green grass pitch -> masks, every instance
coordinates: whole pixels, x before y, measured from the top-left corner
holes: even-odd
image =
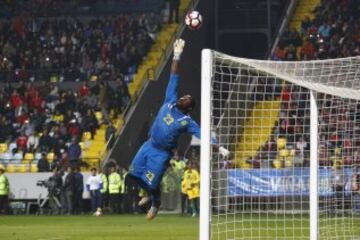
[[[0,239],[3,240],[154,240],[194,240],[198,238],[198,218],[184,217],[178,215],[160,214],[157,218],[150,222],[145,219],[145,215],[118,215],[95,217],[87,215],[79,216],[0,216]]]
[[[181,216],[174,214],[160,214],[157,218],[150,222],[145,219],[145,215],[107,215],[99,217],[95,217],[87,215],[77,216],[0,216],[0,240],[116,240],[198,240],[198,218],[192,218],[188,216]],[[308,231],[303,229],[308,227],[309,222],[298,216],[285,218],[279,215],[271,217],[264,215],[257,220],[253,215],[236,215],[236,220],[231,218],[231,215],[213,219],[213,239],[218,240],[249,239],[261,239],[268,240],[279,239],[284,240],[291,239],[302,240],[307,239]],[[334,229],[335,223],[328,219],[327,223],[330,227],[326,229],[327,234],[323,239],[350,240],[349,236],[354,240],[360,240],[360,217],[355,217],[353,223],[354,232],[349,234],[349,232],[341,233],[341,227],[338,229]],[[337,222],[343,226],[347,226],[352,222],[348,218]]]

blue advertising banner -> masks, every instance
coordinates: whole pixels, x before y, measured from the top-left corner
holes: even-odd
[[[238,196],[309,196],[309,168],[295,168],[289,169],[283,168],[285,169],[232,169],[228,170],[228,195],[233,197]],[[319,192],[320,196],[330,196],[335,193],[332,188],[334,181],[339,181],[339,176],[344,184],[345,190],[348,195],[351,191],[351,186],[352,168],[346,168],[335,171],[331,168],[319,168]]]

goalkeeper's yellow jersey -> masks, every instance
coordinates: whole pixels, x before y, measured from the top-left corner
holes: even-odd
[[[189,199],[191,200],[191,199],[200,197],[200,178],[199,173],[197,170],[193,169],[189,169],[184,172],[182,183],[182,192],[187,194]]]

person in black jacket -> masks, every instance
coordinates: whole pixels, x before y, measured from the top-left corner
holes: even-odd
[[[169,0],[170,7],[169,12],[169,23],[172,23],[173,19],[173,16],[175,12],[175,22],[178,23],[179,21],[179,12],[180,0]]]
[[[75,190],[74,203],[74,209],[76,213],[82,213],[83,211],[83,196],[82,198],[84,187],[83,175],[80,171],[80,167],[76,167],[75,170],[75,181],[76,179],[75,186],[76,184]]]
[[[49,172],[50,170],[50,166],[47,158],[47,154],[46,153],[42,153],[41,156],[41,160],[40,158],[37,164],[38,170],[40,172]]]
[[[76,174],[73,167],[69,167],[68,169],[68,173],[66,176],[64,186],[65,195],[66,205],[66,213],[69,214],[73,214],[75,198],[76,190]]]

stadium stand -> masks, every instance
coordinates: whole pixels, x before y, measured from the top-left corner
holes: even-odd
[[[140,12],[157,11],[164,5],[164,0],[127,0],[123,1],[105,0],[75,0],[71,1],[57,0],[21,0],[15,1],[1,0],[0,3],[2,7],[0,10],[0,16],[3,18],[11,18],[19,16],[26,17],[51,17],[74,16],[100,16],[112,14],[120,14],[126,12]]]
[[[108,81],[123,77],[127,80],[134,72],[153,42],[152,36],[160,29],[160,17],[152,13],[149,14],[125,14],[115,17],[84,19],[73,18],[69,17],[65,19],[37,19],[26,20],[21,18],[1,22],[0,32],[1,60],[0,64],[1,78],[8,81],[15,79],[19,80],[46,81],[78,81],[102,79]]]
[[[104,151],[105,141],[104,135],[107,121],[110,119],[115,120],[118,127],[121,123],[117,116],[116,112],[120,114],[124,105],[114,105],[108,104],[110,98],[114,98],[123,92],[117,92],[118,86],[124,86],[123,83],[117,84],[112,87],[105,82],[97,83],[91,85],[91,86],[86,94],[70,90],[57,90],[57,84],[53,85],[46,90],[47,94],[42,97],[38,96],[42,86],[35,86],[31,83],[25,84],[21,83],[16,89],[8,85],[7,87],[0,90],[1,114],[0,120],[1,134],[1,164],[8,165],[7,172],[18,171],[22,172],[28,170],[29,166],[37,163],[43,152],[47,152],[47,157],[50,162],[55,162],[60,163],[65,160],[64,152],[71,148],[69,143],[72,138],[76,138],[81,140],[80,145],[83,151],[82,158],[91,166],[99,164],[100,151]],[[40,98],[39,105],[34,104],[34,98]],[[31,171],[36,171],[33,166]],[[120,97],[126,97],[121,94]]]
[[[285,61],[322,59],[354,56],[360,54],[359,5],[353,0],[332,1],[305,0],[307,1],[299,1],[289,25],[283,33],[277,46],[271,57],[272,59]],[[296,166],[308,166],[310,144],[308,135],[303,134],[309,130],[303,128],[310,123],[301,122],[297,116],[309,116],[309,108],[302,100],[307,99],[308,92],[301,88],[290,85],[283,85],[280,91],[280,99],[273,98],[273,106],[267,108],[272,110],[277,117],[269,119],[262,115],[258,105],[254,106],[252,115],[259,113],[258,119],[269,121],[269,129],[255,130],[256,123],[251,118],[246,122],[243,135],[238,144],[236,150],[247,153],[245,157],[237,154],[234,165],[242,168],[261,167],[273,167],[278,168]],[[355,160],[350,158],[346,152],[352,148],[352,144],[358,144],[358,140],[350,142],[350,136],[342,133],[351,132],[360,127],[360,126],[350,126],[344,123],[351,118],[358,117],[353,115],[354,109],[346,109],[342,106],[335,107],[331,113],[326,107],[328,103],[324,102],[320,115],[323,124],[330,127],[322,132],[334,133],[320,136],[321,142],[320,155],[320,165],[332,166],[338,164],[352,164]],[[340,127],[331,125],[335,120],[344,122]],[[306,121],[310,121],[308,117]]]
[[[69,161],[67,151],[73,136],[79,140],[83,160],[87,159],[87,166],[97,166],[106,153],[105,134],[108,122],[112,121],[117,133],[123,124],[123,111],[130,102],[130,96],[134,95],[134,86],[139,90],[144,79],[143,73],[155,68],[157,63],[164,58],[164,44],[168,44],[178,26],[168,24],[163,27],[163,0],[154,0],[150,3],[146,0],[119,2],[107,1],[105,5],[103,1],[1,1],[4,7],[0,11],[3,18],[0,22],[0,78],[4,87],[0,89],[0,150],[1,154],[0,163],[8,167],[8,172],[27,171],[36,172],[36,164],[42,153],[46,151],[49,163],[67,165]],[[82,85],[65,85],[61,83],[82,81]],[[182,1],[181,8],[183,12],[189,1]],[[155,38],[157,43],[151,48]],[[76,87],[70,90],[66,86]],[[25,169],[20,164],[28,165]],[[142,67],[137,66],[143,61]]]

